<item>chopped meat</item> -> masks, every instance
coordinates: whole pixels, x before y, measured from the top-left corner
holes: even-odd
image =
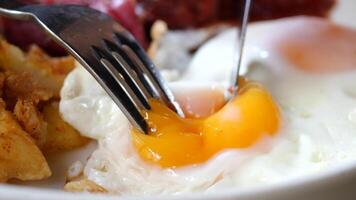
[[[36,25],[31,22],[11,20],[12,19],[3,19],[3,29],[4,35],[8,41],[20,47],[25,50],[28,50],[31,45],[35,43],[39,46],[44,49],[50,54],[54,56],[61,56],[66,55],[66,51],[56,43],[52,40]]]
[[[163,20],[168,24],[169,28],[178,29],[202,26],[217,22],[222,20],[235,21],[241,16],[242,5],[242,1],[232,0],[201,0],[197,1],[185,0],[137,0],[138,4],[138,14],[148,27],[150,25],[157,20]],[[253,0],[250,15],[250,19],[254,21],[278,18],[297,15],[308,15],[325,17],[328,13],[335,3],[335,0]]]
[[[291,16],[300,15],[306,15],[315,16],[326,17],[335,4],[336,0],[253,0],[252,3],[250,19],[254,21],[273,19]],[[232,0],[220,0],[220,11],[218,15],[220,19],[235,19],[241,16],[233,9],[241,6],[238,1]],[[243,8],[237,8],[241,10]]]
[[[149,26],[157,20],[162,20],[166,22],[170,28],[178,29],[183,28],[199,26],[205,24],[209,21],[212,21],[216,18],[218,5],[218,0],[201,0],[197,1],[185,0],[138,0],[138,14],[143,21]]]

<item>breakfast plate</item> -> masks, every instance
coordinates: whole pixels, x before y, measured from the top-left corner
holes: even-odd
[[[233,144],[240,148],[255,145],[253,150],[227,151],[211,158],[206,164],[201,166],[197,163],[207,158],[195,158],[199,161],[184,160],[177,156],[176,160],[165,158],[157,162],[161,167],[185,165],[185,162],[198,165],[175,170],[159,170],[142,161],[140,157],[149,162],[156,162],[148,153],[132,154],[130,140],[123,134],[116,134],[118,129],[122,132],[128,131],[128,123],[103,91],[79,65],[64,80],[59,107],[62,117],[82,134],[96,140],[79,149],[60,153],[52,153],[47,155],[48,164],[52,171],[52,176],[45,180],[24,182],[14,181],[0,186],[0,199],[79,199],[237,199],[241,200],[316,199],[352,199],[356,194],[353,190],[356,186],[356,166],[354,146],[353,125],[344,122],[344,116],[348,116],[347,121],[356,121],[353,101],[356,93],[353,82],[355,72],[347,71],[355,65],[352,55],[355,50],[356,32],[355,16],[356,2],[351,0],[340,0],[330,15],[333,22],[311,17],[294,17],[264,22],[257,22],[250,25],[247,36],[245,67],[250,67],[243,72],[247,78],[258,82],[269,90],[279,106],[281,113],[276,111],[274,102],[264,88],[251,83],[241,95],[267,111],[265,120],[256,120],[259,116],[252,116],[254,128],[246,124],[247,129],[262,129],[268,134],[251,139],[248,135],[246,141]],[[236,31],[225,27],[222,32],[200,46],[188,67],[187,73],[182,75],[184,82],[172,81],[170,85],[181,104],[189,106],[184,109],[204,117],[214,112],[224,104],[224,97],[225,84],[216,84],[228,78],[224,72],[229,72],[232,59],[225,59],[234,55],[227,55],[233,47],[228,41],[233,40]],[[63,191],[63,184],[71,191],[75,191],[78,171],[83,171],[85,177],[93,182],[98,191],[108,191],[113,194],[72,193]],[[224,138],[213,138],[215,132],[205,127],[206,123],[216,125],[221,118],[209,118],[203,124],[203,128],[212,133],[205,142],[214,141],[212,147],[206,150],[192,144],[192,147],[209,152],[221,146],[230,142]],[[207,67],[214,68],[217,59],[222,67],[215,71],[203,70]],[[137,135],[138,142],[148,142],[144,136]],[[236,101],[238,105],[253,107],[241,100]],[[281,134],[274,135],[276,126],[280,126]],[[299,69],[280,67],[285,65],[301,67]],[[335,63],[347,72],[339,72]],[[220,115],[232,117],[231,111]],[[279,115],[286,120],[279,124]],[[262,138],[266,142],[258,143],[257,138]],[[331,115],[337,106],[338,112]],[[321,72],[322,76],[312,74]],[[336,50],[331,55],[329,50]],[[312,55],[306,56],[301,59],[300,55]],[[201,102],[202,95],[205,100]],[[313,66],[324,66],[319,68]]]

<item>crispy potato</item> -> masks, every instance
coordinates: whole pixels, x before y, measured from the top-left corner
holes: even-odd
[[[43,118],[41,114],[38,110],[35,103],[30,100],[25,100],[19,99],[16,104],[14,110],[14,114],[17,120],[25,131],[31,136],[37,145],[38,146],[42,149],[42,147],[46,145],[47,139],[47,123]]]
[[[85,178],[81,180],[69,182],[67,184],[66,183],[64,188],[66,191],[73,192],[81,192],[100,193],[107,193],[107,190],[90,180]]]
[[[50,102],[46,103],[43,107],[42,113],[40,113],[33,102],[26,100],[18,100],[14,109],[14,113],[16,118],[23,128],[34,140],[39,147],[44,153],[48,153],[61,151],[73,149],[84,145],[90,140],[82,136],[71,126],[62,119],[59,112],[59,101]]]
[[[39,149],[31,138],[26,132],[22,130],[20,126],[13,117],[11,113],[5,110],[5,104],[1,99],[0,112],[0,181],[3,182],[13,178],[21,180],[37,180],[49,177],[51,174],[49,167],[43,155]]]
[[[7,109],[13,110],[14,115],[22,127],[34,140],[41,150],[46,153],[55,151],[68,150],[81,146],[87,143],[89,140],[83,137],[73,128],[68,124],[62,120],[58,110],[58,102],[52,104],[53,99],[59,100],[59,91],[62,86],[65,76],[74,68],[75,64],[73,57],[55,58],[51,58],[36,46],[31,47],[28,53],[24,53],[18,48],[9,44],[5,41],[0,41],[0,68],[5,71],[3,74],[4,78],[3,82],[0,86],[3,86],[4,99],[7,105]]]
[[[4,74],[4,82],[3,87],[4,97],[7,104],[10,104],[10,108],[12,108],[18,99],[24,99],[33,101],[35,103],[42,101],[46,101],[53,97],[53,92],[47,89],[40,87],[33,78],[30,73],[26,72],[18,72],[6,71]]]
[[[14,72],[27,73],[31,75],[34,81],[40,88],[49,90],[49,91],[53,92],[54,96],[59,98],[59,94],[65,77],[75,66],[75,59],[71,57],[54,58],[50,57],[46,54],[40,49],[36,46],[31,47],[31,48],[27,54],[23,53],[20,49],[7,43],[6,41],[2,40],[0,42],[0,68]]]
[[[56,101],[46,104],[43,109],[43,115],[44,119],[47,123],[47,131],[46,142],[42,148],[46,152],[50,152],[62,150],[68,150],[76,148],[88,143],[89,139],[81,136],[77,130],[76,130],[62,119],[59,112],[59,102]]]
[[[60,96],[60,90],[66,76],[75,66],[75,61],[73,57],[51,58],[40,49],[34,45],[26,54],[18,48],[9,44],[5,41],[0,39],[0,99],[1,97],[0,106],[0,181],[7,181],[8,179],[15,178],[22,180],[38,180],[48,177],[51,173],[43,154],[73,149],[82,146],[90,140],[83,137],[72,127],[62,119],[59,112],[58,103]],[[95,186],[87,186],[93,188]]]

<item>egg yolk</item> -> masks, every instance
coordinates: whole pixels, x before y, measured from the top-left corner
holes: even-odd
[[[280,118],[278,109],[270,94],[264,89],[256,83],[248,82],[241,86],[237,96],[232,99],[221,109],[217,112],[205,118],[196,119],[182,118],[161,103],[155,100],[150,100],[151,110],[145,112],[146,119],[150,127],[150,131],[146,135],[135,129],[132,130],[133,143],[142,159],[146,161],[159,164],[162,167],[177,167],[204,162],[222,150],[230,148],[245,148],[250,146],[257,142],[264,134],[273,135],[278,131]]]

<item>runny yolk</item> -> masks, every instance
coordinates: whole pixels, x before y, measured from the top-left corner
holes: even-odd
[[[273,135],[278,131],[280,118],[278,108],[268,92],[255,83],[247,82],[242,85],[238,95],[217,112],[208,117],[199,119],[182,119],[164,105],[154,100],[149,101],[152,109],[146,112],[147,120],[151,129],[147,135],[143,134],[134,128],[132,132],[133,143],[142,159],[146,161],[159,164],[162,167],[177,167],[204,162],[220,151],[230,148],[245,148],[250,146],[257,142],[264,134]]]

